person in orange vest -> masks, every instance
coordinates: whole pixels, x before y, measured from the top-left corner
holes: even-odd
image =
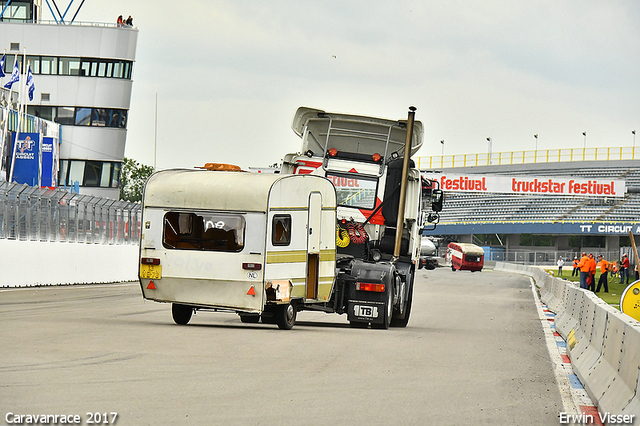
[[[595,275],[597,270],[596,261],[593,255],[593,254],[590,253],[588,257],[589,273],[589,277],[587,280],[588,284],[587,288],[595,292],[596,286],[595,279]]]
[[[628,254],[624,253],[621,259],[620,274],[620,284],[624,284],[625,278],[626,276],[626,284],[629,284],[629,260],[627,255]]]
[[[578,257],[576,256],[573,261],[573,266],[572,277],[575,276],[579,276],[579,266],[578,268],[579,262]]]
[[[600,291],[602,285],[604,285],[604,292],[608,293],[608,280],[607,282],[608,275],[608,271],[610,267],[610,263],[605,260],[602,255],[598,256],[599,261],[601,274],[598,283],[595,293]]]
[[[580,287],[584,289],[587,289],[587,278],[589,274],[589,259],[587,256],[586,252],[583,252],[578,267],[580,270]]]

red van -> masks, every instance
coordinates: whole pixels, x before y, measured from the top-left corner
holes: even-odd
[[[451,266],[452,271],[461,270],[468,270],[473,272],[482,270],[484,259],[484,250],[480,247],[473,244],[452,242],[448,245],[445,259],[447,264]]]

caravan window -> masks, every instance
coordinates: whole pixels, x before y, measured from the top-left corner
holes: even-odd
[[[165,214],[163,229],[163,247],[170,249],[177,249],[234,252],[240,252],[244,246],[245,218],[240,215],[213,213],[170,212]]]
[[[291,238],[291,215],[276,215],[273,217],[272,228],[272,244],[275,246],[286,246],[290,244]]]

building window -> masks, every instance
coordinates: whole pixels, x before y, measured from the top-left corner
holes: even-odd
[[[74,125],[75,108],[71,107],[57,107],[57,113],[56,118],[58,123],[62,125]]]
[[[60,57],[58,64],[58,75],[71,75],[76,76],[81,75],[80,70],[80,62],[81,64],[80,58],[74,58]]]
[[[121,163],[117,162],[107,162],[87,160],[60,160],[59,186],[73,186],[77,182],[79,186],[88,187],[115,188],[119,187]]]
[[[545,247],[550,247],[555,246],[556,242],[556,236],[551,235],[537,234],[519,234],[520,246]]]
[[[76,108],[75,121],[75,125],[78,126],[87,126],[91,124],[91,113],[92,109],[90,108]]]
[[[42,57],[41,62],[40,74],[47,75],[51,74],[52,75],[58,74],[57,73],[57,57]]]

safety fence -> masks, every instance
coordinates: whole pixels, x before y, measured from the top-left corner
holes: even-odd
[[[576,148],[541,150],[465,154],[441,156],[426,156],[418,157],[416,161],[418,168],[422,170],[437,168],[446,168],[480,166],[557,162],[631,160],[640,159],[640,149],[633,147],[609,147],[587,148]]]
[[[60,189],[54,190],[14,183],[0,182],[0,239],[31,241],[68,242],[117,245],[138,244],[140,235],[141,206],[135,203],[73,193]]]
[[[574,283],[551,276],[539,268],[498,262],[493,270],[521,273],[533,277],[540,289],[541,299],[555,315],[555,329],[566,341],[573,369],[601,413],[609,413],[617,415],[634,415],[633,425],[640,424],[640,322],[610,306],[592,292],[578,287]]]

